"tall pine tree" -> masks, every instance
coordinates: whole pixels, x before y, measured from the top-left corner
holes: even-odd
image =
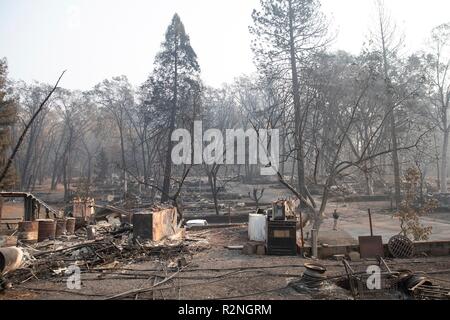
[[[7,97],[8,90],[7,85],[7,74],[8,68],[6,59],[0,59],[0,172],[4,168],[7,162],[10,149],[12,142],[11,129],[16,120],[17,111],[17,107],[15,102]],[[0,181],[0,189],[12,188],[16,182],[16,177],[13,166],[11,167],[2,181]]]
[[[166,203],[169,199],[170,185],[172,170],[171,152],[173,147],[171,136],[176,127],[179,117],[186,113],[191,98],[199,92],[201,86],[200,77],[200,67],[197,61],[197,56],[190,43],[190,39],[186,32],[178,14],[175,14],[165,34],[165,39],[161,45],[161,50],[156,57],[154,70],[146,84],[151,88],[150,97],[150,103],[156,116],[159,117],[161,127],[166,129],[167,148],[165,151],[163,191],[161,201]]]

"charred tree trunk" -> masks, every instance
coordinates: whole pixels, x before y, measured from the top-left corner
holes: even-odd
[[[143,164],[143,173],[144,181],[147,185],[148,181],[148,176],[147,167],[146,160],[147,162],[146,155],[145,146],[146,146],[145,142],[146,138],[146,134],[145,133],[143,137],[144,139],[145,140],[141,141],[141,152]],[[145,184],[144,189],[146,186]]]
[[[174,76],[173,99],[172,108],[170,116],[169,130],[168,135],[168,141],[165,160],[164,179],[162,191],[161,202],[167,202],[169,199],[170,186],[170,182],[172,170],[172,163],[171,154],[173,145],[171,137],[173,132],[175,128],[176,115],[178,102],[178,37],[175,37],[175,45],[174,56],[175,60],[174,69]]]
[[[448,129],[443,132],[443,140],[441,162],[440,175],[440,192],[442,193],[446,193],[448,192],[447,181],[447,170],[448,162],[447,157],[448,153],[449,133]],[[445,120],[444,121],[446,128],[447,117],[448,116],[444,115]]]
[[[392,110],[390,122],[391,135],[392,147],[393,148],[392,157],[394,173],[394,180],[395,194],[396,208],[399,208],[401,202],[401,198],[400,175],[400,169],[398,153],[398,144],[396,131],[395,122],[394,110]]]
[[[389,122],[388,122],[390,134],[390,138],[392,146],[392,159],[394,178],[394,184],[396,208],[399,208],[401,200],[400,173],[400,169],[398,153],[398,144],[396,127],[395,110],[392,100],[392,92],[393,88],[390,80],[389,73],[389,69],[388,54],[386,44],[386,39],[384,27],[383,23],[380,16],[380,32],[382,43],[384,72],[386,91],[386,101],[387,99],[386,111],[388,115]]]
[[[218,193],[216,183],[217,185],[216,178],[213,172],[209,172],[211,173],[208,173],[208,180],[210,185],[212,197],[213,197],[214,206],[216,214],[217,215],[221,214],[220,213],[219,211],[218,200]]]
[[[292,91],[294,103],[295,121],[295,143],[297,159],[298,190],[301,195],[306,196],[305,188],[304,153],[304,149],[302,136],[301,113],[300,90],[296,57],[295,50],[295,45],[293,19],[293,12],[291,0],[289,0],[289,28],[290,56],[290,60],[292,79]]]
[[[125,153],[125,147],[123,131],[123,124],[121,120],[122,119],[118,119],[118,123],[120,139],[121,153],[122,170],[123,188],[124,198],[126,197],[127,191],[127,180],[126,182],[127,177],[126,173],[127,171]]]

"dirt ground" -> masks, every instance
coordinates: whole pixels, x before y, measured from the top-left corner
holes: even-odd
[[[374,235],[381,235],[385,244],[393,236],[400,233],[400,225],[398,219],[394,217],[390,209],[390,202],[385,202],[375,201],[373,202],[361,202],[339,203],[333,202],[328,205],[327,216],[321,228],[322,234],[331,234],[331,238],[339,233],[347,235],[349,239],[357,240],[359,236],[365,236],[370,235],[370,231],[368,209],[371,209]],[[433,213],[419,219],[423,225],[432,227],[432,233],[429,240],[435,241],[442,240],[450,240],[450,213]],[[332,213],[336,209],[340,215],[338,226],[338,232],[332,231],[333,225]],[[346,244],[338,240],[336,243],[331,239],[329,244]]]
[[[201,242],[207,249],[184,256],[188,264],[179,272],[167,269],[169,261],[155,258],[150,261],[124,266],[101,272],[84,272],[81,276],[82,285],[80,290],[68,290],[65,276],[54,276],[48,279],[37,279],[31,278],[0,295],[0,299],[42,299],[46,300],[61,299],[106,299],[127,291],[139,288],[149,288],[162,281],[153,291],[121,297],[121,299],[228,299],[256,299],[262,300],[285,299],[303,300],[318,299],[352,299],[350,293],[331,282],[319,291],[298,292],[289,284],[299,279],[304,270],[303,264],[311,260],[299,256],[285,257],[249,255],[242,254],[240,250],[229,250],[226,246],[244,244],[247,238],[247,228],[243,226],[239,227],[188,232],[188,237]],[[402,260],[386,260],[392,270],[408,269],[430,273],[433,281],[443,286],[450,287],[450,257],[430,258],[417,257],[412,259]],[[345,274],[342,262],[331,260],[321,260],[320,263],[327,267],[327,277],[343,277]],[[366,260],[359,262],[350,262],[353,268],[362,270],[376,261]]]

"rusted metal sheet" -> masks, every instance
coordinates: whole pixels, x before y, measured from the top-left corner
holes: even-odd
[[[371,258],[384,257],[384,249],[381,236],[360,236],[359,239],[360,252],[361,258]]]
[[[133,235],[134,239],[152,240],[153,238],[153,213],[151,212],[142,212],[134,214],[133,215]]]
[[[55,221],[51,219],[41,219],[37,220],[39,224],[38,227],[38,240],[39,242],[43,241],[47,239],[51,239],[51,240],[55,239],[56,229],[56,221]]]
[[[177,212],[176,208],[169,208],[171,209],[160,210],[162,211],[153,212],[153,221],[152,226],[153,224],[153,230],[152,235],[153,241],[159,241],[165,238],[173,235],[177,233]]]
[[[69,218],[66,218],[66,233],[69,235],[73,235],[75,233],[75,229],[76,219],[71,217],[67,217]]]
[[[384,249],[381,236],[373,236],[373,227],[371,210],[368,208],[369,223],[370,229],[370,236],[359,236],[360,254],[361,258],[371,258],[384,257]]]
[[[55,237],[59,237],[66,234],[66,227],[67,223],[66,219],[58,219],[57,221],[56,219],[56,224]]]
[[[24,222],[19,222],[18,227],[18,240],[19,240],[26,243],[36,243],[38,240],[38,229],[39,223],[36,221],[22,221]]]

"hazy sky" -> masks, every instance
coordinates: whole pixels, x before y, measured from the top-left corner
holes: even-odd
[[[105,78],[126,74],[133,85],[137,85],[144,81],[153,68],[153,61],[171,18],[175,12],[179,14],[191,39],[191,43],[197,53],[202,70],[202,77],[206,84],[217,86],[242,74],[254,71],[248,26],[251,22],[251,11],[259,6],[259,0],[0,0],[0,57],[7,56],[9,63],[10,77],[27,81],[35,80],[53,83],[62,70],[68,70],[61,85],[73,89],[88,89]],[[450,0],[385,0],[386,4],[406,38],[406,45],[412,50],[421,49],[432,27],[445,22],[450,22]],[[359,52],[370,27],[373,23],[373,0],[322,0],[323,10],[332,17],[333,27],[340,32],[333,47],[355,53]]]

